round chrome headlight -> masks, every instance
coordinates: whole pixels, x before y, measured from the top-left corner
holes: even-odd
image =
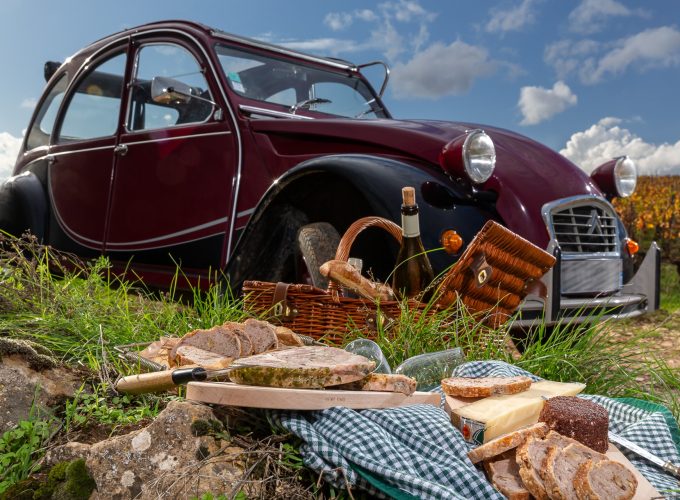
[[[496,156],[495,147],[492,140],[483,130],[478,129],[469,132],[463,145],[463,157],[465,170],[470,179],[476,184],[480,184],[488,180],[494,171],[496,160]]]
[[[617,159],[614,168],[614,179],[617,192],[619,197],[628,197],[634,192],[637,182],[637,171],[636,166],[633,160],[626,156],[624,156]]]

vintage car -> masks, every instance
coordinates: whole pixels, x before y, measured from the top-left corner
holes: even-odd
[[[132,273],[153,287],[169,287],[179,266],[188,283],[206,285],[214,275],[225,276],[236,290],[245,279],[321,283],[317,265],[332,256],[340,234],[357,218],[373,214],[399,222],[401,187],[416,186],[424,246],[435,250],[443,230],[456,229],[467,244],[488,219],[495,220],[558,257],[558,263],[544,279],[546,292],[526,299],[518,324],[528,324],[544,314],[548,322],[605,311],[612,316],[632,316],[658,307],[658,249],[653,245],[639,269],[633,267],[634,247],[608,199],[633,193],[637,173],[629,158],[608,159],[590,176],[548,147],[510,131],[469,123],[393,119],[382,99],[390,71],[381,61],[359,65],[342,60],[313,56],[184,21],[165,21],[129,29],[94,42],[61,63],[45,64],[46,87],[29,125],[12,177],[0,187],[0,228],[17,235],[29,230],[46,244],[86,258],[106,254],[116,269]],[[372,228],[358,238],[352,251],[363,258],[365,271],[384,281],[393,268],[398,247],[388,234]],[[456,260],[440,250],[429,254],[436,274]],[[380,69],[375,89],[365,75]]]

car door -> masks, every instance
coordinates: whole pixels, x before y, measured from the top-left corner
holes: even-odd
[[[238,149],[238,143],[223,103],[216,102],[221,94],[204,55],[198,48],[177,40],[151,38],[136,41],[133,68],[129,85],[125,124],[118,147],[123,151],[116,165],[105,250],[114,260],[126,262],[133,254],[136,271],[146,266],[150,273],[156,270],[174,273],[177,264],[181,264],[184,272],[201,274],[210,267],[214,270],[222,267],[225,260],[225,242],[228,236]],[[177,99],[152,99],[151,87],[155,77],[162,77],[191,92],[191,96],[181,96]]]
[[[48,175],[49,191],[53,214],[61,230],[69,239],[57,235],[50,240],[61,249],[83,252],[82,246],[100,253],[103,249],[108,208],[121,111],[128,44],[126,40],[122,45],[96,57],[70,85],[61,108],[50,148]]]

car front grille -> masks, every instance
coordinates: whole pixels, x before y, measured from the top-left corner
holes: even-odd
[[[612,210],[605,206],[590,203],[581,205],[571,205],[567,207],[555,207],[551,213],[552,225],[555,238],[561,249],[563,254],[606,253],[618,253],[618,244],[619,238],[616,217]]]

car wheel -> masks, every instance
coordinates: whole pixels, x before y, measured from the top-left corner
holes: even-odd
[[[298,234],[298,248],[303,262],[300,270],[305,275],[301,279],[316,287],[323,289],[327,288],[328,284],[328,279],[321,275],[319,268],[323,263],[333,259],[340,241],[340,236],[337,231],[331,224],[324,222],[320,222],[306,225],[301,228]]]

